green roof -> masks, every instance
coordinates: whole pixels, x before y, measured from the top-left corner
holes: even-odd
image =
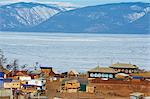
[[[114,70],[114,69],[106,67],[100,67],[98,66],[88,71],[89,72],[95,72],[108,73],[116,73],[118,72]]]
[[[138,67],[136,65],[124,63],[115,63],[117,64],[113,64],[109,67],[114,68],[128,68],[137,69]]]

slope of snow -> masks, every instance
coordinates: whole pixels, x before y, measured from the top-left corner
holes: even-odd
[[[136,21],[137,20],[144,16],[146,14],[150,12],[150,7],[146,7],[145,9],[140,8],[142,7],[137,6],[133,5],[135,6],[131,6],[132,11],[133,10],[137,10],[141,12],[137,12],[133,13],[127,15],[129,16],[124,16],[128,18],[130,22]]]
[[[58,13],[60,11],[56,10],[53,9],[49,8],[48,8],[41,6],[37,6],[30,9],[28,8],[20,8],[22,9],[17,8],[16,10],[18,14],[16,16],[19,22],[20,22],[25,25],[36,25],[46,20],[52,16]]]
[[[130,14],[129,13],[128,18],[130,21],[131,22],[135,21],[144,16],[146,14],[143,12],[139,12],[141,13],[136,13]]]
[[[1,26],[1,28],[10,27],[8,28],[13,28],[17,27],[21,25],[29,27],[30,26],[34,26],[39,24],[43,22],[44,21],[45,21],[54,15],[60,12],[65,11],[65,9],[60,7],[52,6],[43,4],[35,3],[31,3],[19,2],[21,3],[17,3],[6,5],[1,6],[0,9],[1,16],[0,17],[1,21],[2,19],[4,20],[0,22]],[[8,20],[12,19],[11,18],[16,20],[13,21],[6,21]],[[6,17],[7,16],[9,17]]]

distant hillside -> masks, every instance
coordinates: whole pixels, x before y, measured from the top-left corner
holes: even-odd
[[[149,33],[149,23],[150,7],[148,3],[121,3],[117,4],[112,4],[100,5],[96,6],[88,7],[83,8],[65,12],[61,13],[58,14],[36,27],[37,31],[52,32],[85,32],[104,33]]]
[[[25,28],[27,28],[32,27],[41,23],[45,21],[54,15],[60,12],[65,11],[65,9],[63,8],[52,5],[51,7],[51,5],[47,5],[38,3],[30,3],[21,2],[12,4],[6,5],[4,5],[0,6],[0,30],[2,31],[6,30],[7,32],[7,30],[14,31],[18,29]]]
[[[150,4],[148,3],[143,3],[137,2],[135,3],[123,3],[109,4],[93,6],[86,7],[68,11],[62,12],[61,11],[52,17],[31,28],[19,28],[14,30],[17,31],[21,31],[40,32],[59,32],[78,33],[124,33],[139,33],[143,34],[150,33],[150,25],[149,21],[150,9]]]

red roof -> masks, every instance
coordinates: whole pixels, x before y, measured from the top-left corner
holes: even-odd
[[[15,70],[17,71],[12,71],[7,74],[9,77],[18,76],[22,76],[27,75],[27,71],[23,71]]]

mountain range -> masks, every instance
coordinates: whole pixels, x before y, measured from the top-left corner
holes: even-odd
[[[17,3],[8,5],[4,5],[0,7],[0,31],[9,31],[30,32],[52,32],[79,33],[131,33],[146,34],[150,33],[150,20],[149,22],[150,16],[150,4],[148,3],[135,2],[123,3],[117,3],[100,5],[92,6],[85,7],[68,10],[62,7],[50,5],[41,4],[37,3],[27,3],[19,2],[21,3]]]
[[[25,28],[30,28],[35,26],[45,21],[54,15],[60,12],[67,11],[64,8],[56,6],[37,3],[30,3],[21,2],[17,3],[5,5],[2,5],[0,8],[0,30],[3,31],[14,31],[18,29]]]

